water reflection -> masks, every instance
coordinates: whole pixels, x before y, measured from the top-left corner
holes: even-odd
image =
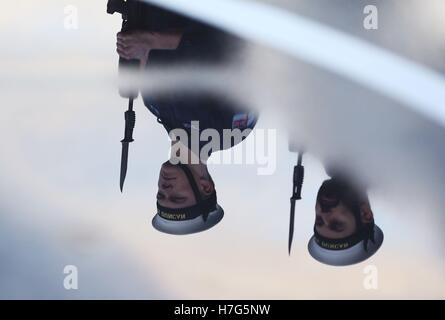
[[[373,255],[380,247],[383,241],[383,233],[379,227],[374,223],[374,215],[366,192],[363,188],[348,181],[341,177],[334,177],[323,182],[317,194],[315,209],[315,215],[314,234],[311,238],[308,245],[308,249],[313,258],[323,263],[336,266],[349,265],[364,261]]]
[[[264,48],[254,48],[257,57],[245,79],[234,73],[235,81],[214,81],[223,89],[230,87],[231,96],[239,95],[239,88],[249,83],[252,90],[242,95],[249,101],[260,102],[265,106],[258,127],[282,128],[287,119],[311,153],[304,161],[307,171],[302,202],[298,204],[294,252],[290,259],[286,254],[288,199],[294,157],[287,153],[286,139],[278,139],[278,166],[275,175],[259,177],[249,166],[223,166],[208,168],[217,183],[218,197],[227,213],[220,227],[193,237],[168,237],[151,229],[148,219],[156,209],[154,198],[158,168],[169,157],[163,153],[168,147],[164,130],[136,104],[138,115],[134,147],[130,150],[129,174],[124,197],[117,188],[122,120],[120,109],[126,104],[117,97],[114,86],[116,59],[114,38],[121,18],[105,15],[102,1],[75,0],[79,7],[80,27],[77,31],[63,30],[63,1],[48,0],[35,2],[20,0],[6,4],[0,20],[2,38],[11,45],[3,53],[1,102],[6,106],[0,120],[5,138],[1,142],[2,238],[1,297],[74,298],[73,293],[62,289],[61,277],[64,264],[76,264],[81,270],[81,288],[75,298],[155,298],[226,299],[397,298],[444,298],[443,231],[443,167],[444,133],[443,126],[429,122],[389,99],[334,75],[281,54],[264,55]],[[368,193],[377,224],[385,231],[385,247],[365,263],[348,268],[326,268],[307,253],[306,242],[312,236],[315,196],[326,175],[318,160],[322,155],[342,160],[356,176],[373,182]],[[443,72],[443,0],[431,0],[427,8],[422,0],[379,3],[381,30],[370,34],[359,27],[364,1],[334,1],[287,1],[300,8],[292,11],[369,41]],[[362,290],[363,269],[369,262],[379,268],[379,290]],[[17,41],[17,33],[38,40],[38,45],[28,46],[29,41]],[[269,79],[268,87],[257,85],[260,79]],[[282,77],[278,70],[288,71],[293,77]],[[290,92],[298,97],[285,105]],[[85,230],[100,237],[84,237]],[[209,82],[200,68],[201,81]],[[291,41],[311,40],[289,36]],[[343,141],[341,137],[351,137],[358,141]],[[228,20],[243,19],[238,13]],[[430,91],[426,86],[422,91],[427,97]],[[277,6],[285,1],[268,1]],[[272,98],[264,100],[265,92]],[[187,81],[196,88],[198,83]]]
[[[310,239],[308,245],[309,252],[312,257],[322,263],[335,266],[342,266],[356,264],[369,258],[379,249],[383,241],[383,231],[374,223],[374,215],[365,187],[359,183],[348,170],[338,164],[332,164],[324,166],[326,171],[330,178],[322,183],[317,193],[315,204],[315,221],[313,229],[313,235]],[[298,152],[298,163],[294,168],[290,215],[289,238],[288,248],[290,255],[293,238],[295,218],[296,201],[302,199],[302,193],[305,170],[303,164],[303,153],[302,148],[298,149],[295,144],[291,142],[289,148],[290,152]]]
[[[207,161],[213,152],[228,149],[243,141],[251,132],[257,121],[257,115],[249,110],[238,105],[229,99],[197,89],[192,92],[185,92],[173,85],[163,87],[162,93],[142,90],[144,104],[166,130],[172,141],[170,159],[162,165],[159,175],[157,198],[157,212],[152,223],[157,230],[171,234],[189,234],[206,230],[217,224],[223,217],[224,211],[217,201],[215,184],[208,170]],[[109,6],[122,13],[124,19],[122,31],[117,34],[116,50],[120,57],[120,69],[139,68],[142,73],[150,74],[152,70],[187,64],[192,64],[198,68],[220,65],[226,63],[229,56],[235,53],[240,41],[234,37],[207,25],[137,1],[126,2],[126,7],[119,7],[120,1],[110,1]],[[122,160],[121,189],[125,178],[128,149],[128,143],[133,141],[131,134],[126,131]],[[126,90],[121,87],[120,92],[122,96],[130,99],[130,109],[126,114],[135,117],[131,102],[138,94],[134,87]],[[131,124],[126,126],[134,127],[134,118]]]

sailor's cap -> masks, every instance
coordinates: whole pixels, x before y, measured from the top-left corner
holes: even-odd
[[[204,231],[209,229],[213,227],[221,221],[224,215],[224,210],[218,205],[216,205],[215,209],[208,213],[206,217],[202,215],[197,216],[191,219],[185,219],[183,220],[174,218],[164,214],[158,211],[158,212],[153,219],[152,222],[153,227],[157,230],[168,234],[179,235],[183,235],[196,233]]]
[[[308,250],[311,256],[318,261],[325,264],[335,266],[344,266],[351,265],[362,262],[372,256],[379,249],[382,244],[384,237],[382,230],[376,225],[374,227],[374,241],[368,240],[365,250],[364,240],[361,241],[352,246],[343,248],[341,247],[329,248],[329,245],[326,245],[317,240],[315,235],[310,238],[308,245]]]

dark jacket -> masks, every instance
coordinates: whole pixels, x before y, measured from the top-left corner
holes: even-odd
[[[161,95],[151,94],[143,94],[144,103],[163,125],[168,132],[180,128],[186,130],[190,137],[191,131],[190,125],[192,121],[199,121],[199,132],[209,128],[218,130],[221,137],[224,129],[238,129],[243,130],[248,128],[253,129],[256,123],[257,116],[245,107],[237,104],[231,99],[207,92],[182,92],[176,88],[172,88]],[[188,19],[181,18],[180,22],[175,25],[182,24],[183,36],[179,46],[176,50],[154,50],[150,52],[147,68],[147,73],[152,68],[159,68],[165,66],[171,67],[175,65],[188,64],[195,66],[222,66],[241,49],[241,41],[237,38],[214,28]],[[224,149],[222,142],[220,140],[220,149]],[[235,143],[230,144],[231,148]]]

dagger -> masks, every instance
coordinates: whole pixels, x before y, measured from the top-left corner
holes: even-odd
[[[301,200],[301,194],[304,177],[304,167],[302,164],[303,152],[300,152],[298,156],[298,164],[294,166],[293,179],[293,186],[292,195],[290,199],[291,204],[290,215],[289,233],[288,246],[288,252],[290,256],[291,250],[294,230],[295,210],[295,206],[296,200]]]
[[[120,175],[120,189],[123,193],[123,188],[126,176],[127,170],[128,160],[129,144],[134,141],[133,136],[133,131],[135,126],[136,116],[133,110],[133,98],[129,98],[129,102],[128,111],[126,111],[124,115],[125,119],[125,129],[124,138],[125,139],[121,140],[122,146],[121,166]]]

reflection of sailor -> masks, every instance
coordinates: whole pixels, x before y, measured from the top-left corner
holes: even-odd
[[[211,150],[204,159],[200,158],[199,163],[190,164],[191,150],[184,159],[184,153],[178,165],[168,160],[162,167],[159,178],[157,200],[158,213],[153,220],[154,228],[164,232],[174,234],[187,234],[205,230],[213,226],[223,218],[223,210],[217,203],[215,185],[207,169],[206,160],[211,152],[231,147],[241,141],[231,141],[229,145],[223,144],[223,130],[228,129],[250,130],[256,125],[256,115],[236,105],[231,101],[211,94],[198,92],[186,93],[172,88],[171,92],[164,92],[160,95],[143,94],[144,102],[149,110],[153,113],[168,132],[175,129],[183,129],[190,138],[196,127],[192,124],[199,120],[198,137],[205,129],[213,129],[219,133],[220,140],[216,147]],[[217,65],[227,61],[228,54],[238,46],[238,41],[222,32],[195,22],[181,20],[181,24],[176,26],[172,22],[172,27],[165,26],[165,30],[155,32],[135,31],[128,33],[119,33],[117,37],[117,50],[120,56],[126,59],[140,59],[142,67],[148,69],[182,64]],[[203,141],[198,141],[200,151],[204,144]],[[172,154],[172,160],[176,160],[177,154]]]
[[[325,172],[332,178],[323,182],[318,192],[316,202],[316,219],[314,227],[314,234],[309,241],[308,248],[310,255],[320,262],[330,265],[339,266],[351,265],[365,260],[372,256],[380,247],[383,241],[383,232],[374,222],[374,217],[365,188],[361,185],[355,182],[354,175],[338,161],[325,161]],[[291,201],[288,250],[290,254],[293,237],[295,214],[295,201],[301,199],[304,173],[303,158],[304,153],[298,143],[291,138],[289,142],[289,151],[298,153],[298,164],[294,167],[293,182],[293,189]]]
[[[339,178],[333,178],[324,182],[320,188],[317,196],[316,209],[316,219],[314,229],[314,235],[310,240],[308,246],[309,253],[317,260],[323,263],[336,266],[351,265],[366,260],[378,250],[383,241],[383,233],[379,227],[375,225],[373,215],[366,192],[348,182]]]

